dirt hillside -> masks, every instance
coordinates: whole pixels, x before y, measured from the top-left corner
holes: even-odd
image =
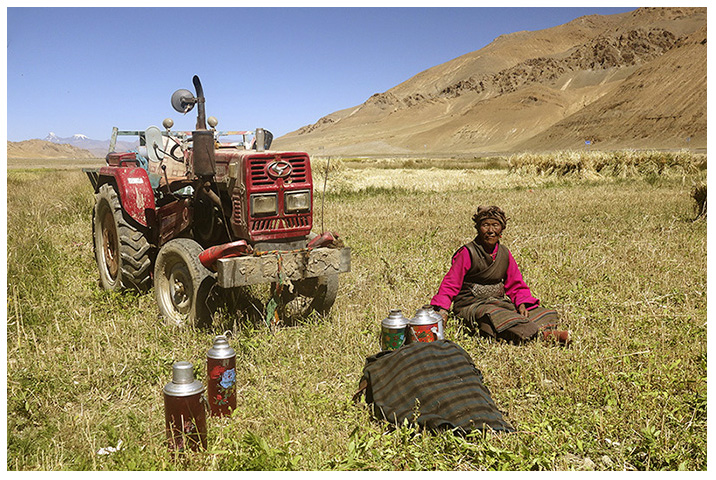
[[[624,146],[635,148],[652,148],[656,145],[663,148],[706,147],[706,94],[707,90],[706,67],[706,27],[703,27],[663,55],[646,64],[626,79],[615,89],[579,111],[519,145],[518,149],[536,149],[573,148],[583,143],[582,139],[590,139],[593,145],[604,148],[616,148]]]
[[[485,47],[424,71],[385,92],[373,95],[360,105],[332,113],[274,141],[275,148],[305,150],[315,154],[465,153],[546,150],[583,147],[588,139],[594,148],[680,148],[688,145],[693,148],[706,148],[706,8],[643,8],[618,15],[581,17],[561,26],[534,32],[524,31],[501,36]]]
[[[59,144],[37,139],[18,142],[7,141],[7,157],[21,159],[40,159],[69,158],[81,159],[88,158],[95,158],[98,156],[88,151],[66,144]]]

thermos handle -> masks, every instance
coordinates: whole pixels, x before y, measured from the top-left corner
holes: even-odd
[[[419,342],[419,341],[414,329],[409,324],[408,329],[410,333],[411,343],[414,342]]]

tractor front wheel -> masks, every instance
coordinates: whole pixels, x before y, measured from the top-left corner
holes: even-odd
[[[155,295],[161,314],[168,324],[180,326],[188,324],[196,326],[202,326],[211,322],[211,308],[208,303],[211,291],[216,282],[213,274],[200,263],[199,254],[204,250],[196,241],[186,238],[178,238],[168,242],[160,249],[155,263],[154,278]]]
[[[280,300],[281,315],[291,323],[296,320],[302,318],[306,318],[314,312],[322,316],[326,316],[330,311],[336,299],[339,285],[339,278],[338,274],[334,274],[325,276],[307,279],[295,282],[292,293],[287,287],[283,287]],[[276,287],[275,283],[271,286],[273,292]]]
[[[125,215],[115,188],[110,184],[104,184],[99,187],[93,212],[93,241],[95,256],[100,276],[100,284],[105,290],[120,291],[127,289],[135,289],[142,292],[148,290],[151,283],[150,275],[151,271],[150,246],[145,228],[136,224]]]

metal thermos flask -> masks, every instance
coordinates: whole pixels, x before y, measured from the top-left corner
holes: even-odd
[[[188,448],[192,450],[206,449],[207,442],[206,408],[203,394],[205,389],[202,383],[194,378],[192,364],[186,361],[178,361],[173,364],[172,373],[172,380],[163,388],[165,412],[166,433],[170,450],[182,451]]]
[[[430,309],[420,308],[412,319],[410,319],[408,328],[409,342],[431,342],[443,339],[442,324],[442,318],[438,319],[432,314]]]
[[[382,320],[381,325],[381,350],[395,350],[401,347],[405,343],[406,337],[406,328],[408,324],[408,319],[403,315],[401,310],[397,309],[393,309],[389,311],[389,316]]]
[[[444,340],[444,327],[443,318],[432,306],[428,304],[423,306],[422,308],[427,311],[437,322],[438,327],[437,336],[437,340]]]
[[[229,416],[236,407],[236,354],[233,348],[229,344],[227,338],[223,335],[219,335],[214,338],[213,345],[207,352],[207,383],[208,399],[211,416]]]

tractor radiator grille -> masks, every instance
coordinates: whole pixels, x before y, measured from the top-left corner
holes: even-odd
[[[266,219],[259,219],[253,220],[251,229],[254,231],[279,230],[296,228],[309,226],[309,217],[305,216],[301,216],[297,217],[278,218]]]
[[[254,157],[249,160],[249,173],[252,185],[258,186],[267,185],[271,185],[276,182],[269,177],[266,171],[266,166],[276,160],[284,160],[291,163],[292,171],[289,177],[284,180],[287,183],[307,182],[307,158],[304,156],[294,156],[286,155],[284,156],[270,156]]]

